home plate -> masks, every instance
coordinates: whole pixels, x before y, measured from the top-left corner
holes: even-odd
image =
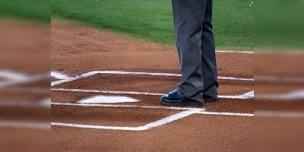
[[[138,102],[139,100],[129,97],[125,96],[109,96],[97,95],[99,96],[95,96],[83,99],[79,101],[79,103],[88,104],[103,104],[120,103],[129,103]]]

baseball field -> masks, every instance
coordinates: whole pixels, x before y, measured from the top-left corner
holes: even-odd
[[[299,151],[302,144],[304,110],[303,97],[303,53],[278,53],[272,52],[256,53],[254,41],[254,19],[253,8],[256,4],[250,0],[214,0],[214,26],[216,42],[216,54],[219,85],[219,102],[206,102],[203,107],[168,107],[160,105],[160,96],[174,89],[181,81],[180,67],[174,37],[171,0],[50,0],[51,15],[49,19],[43,7],[39,7],[39,2],[31,7],[23,7],[29,4],[22,0],[17,0],[19,6],[11,9],[12,3],[1,5],[0,15],[6,17],[0,21],[1,54],[0,59],[0,151],[25,151],[88,152],[100,151],[105,152],[214,152]],[[31,21],[42,21],[44,24]],[[50,25],[45,26],[50,19]],[[14,18],[8,20],[8,16]],[[22,22],[16,19],[22,18]]]

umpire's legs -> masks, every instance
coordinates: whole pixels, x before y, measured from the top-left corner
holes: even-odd
[[[208,0],[173,0],[173,7],[175,28],[176,36],[176,40],[180,61],[181,65],[182,81],[177,90],[180,97],[186,100],[190,100],[200,102],[204,101],[203,100],[204,82],[202,65],[204,65],[202,62],[202,51],[203,23],[205,15],[207,3]]]
[[[202,69],[204,84],[204,99],[208,99],[217,100],[217,89],[218,85],[217,78],[217,70],[216,61],[215,48],[213,31],[212,20],[212,4],[213,0],[207,0],[205,15],[203,23],[202,46],[201,44],[202,55],[201,53],[202,61]]]

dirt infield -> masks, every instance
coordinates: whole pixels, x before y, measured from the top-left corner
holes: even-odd
[[[243,95],[253,90],[253,79],[254,70],[252,53],[226,52],[219,51],[217,55],[220,86],[219,93],[221,97],[220,102],[205,104],[204,108],[196,109],[168,109],[159,105],[159,94],[166,93],[174,88],[180,81],[178,58],[174,48],[140,40],[131,39],[124,35],[90,28],[67,22],[52,20],[52,68],[54,72],[52,84],[52,142],[57,146],[53,146],[53,151],[94,151],[98,150],[109,151],[205,151],[247,151],[252,148],[252,133],[253,99]],[[128,96],[139,101],[134,103],[108,104],[79,104],[79,100],[86,99],[97,95]]]
[[[204,150],[212,152],[223,151],[248,151],[248,149],[252,149],[253,145],[249,139],[253,136],[252,125],[253,122],[251,118],[220,117],[204,116],[206,117],[193,116],[171,124],[148,131],[142,132],[107,131],[87,130],[63,128],[53,128],[51,132],[52,134],[53,140],[57,146],[54,146],[52,150],[57,151],[95,151],[98,149],[106,151],[200,151]]]
[[[0,69],[7,69],[14,70],[25,73],[31,73],[31,74],[47,72],[50,68],[50,62],[51,62],[50,58],[49,32],[49,27],[45,25],[37,24],[34,23],[15,20],[8,20],[1,18],[0,23],[0,34],[1,32],[0,41],[0,46],[1,44],[0,51],[1,54],[0,59]]]
[[[124,70],[122,69],[148,71],[164,71],[177,72],[179,68],[178,58],[175,49],[150,42],[131,39],[124,35],[89,28],[75,24],[54,20],[52,20],[52,70],[63,71],[72,74],[78,74],[89,71],[107,69],[117,69]],[[218,65],[218,71],[219,75],[223,75],[249,77],[253,77],[254,71],[254,66],[253,68],[254,60],[252,54],[241,53],[221,53],[217,55]]]
[[[177,54],[174,48],[140,40],[132,39],[126,35],[103,30],[99,30],[64,21],[53,20],[51,27],[52,52],[51,78],[46,74],[41,61],[32,63],[26,58],[10,56],[18,61],[23,59],[29,62],[23,69],[19,64],[14,64],[7,59],[0,61],[4,63],[0,70],[0,121],[1,147],[14,151],[41,151],[45,148],[49,148],[53,151],[125,151],[129,152],[158,151],[181,152],[185,151],[230,152],[255,151],[255,140],[267,142],[277,150],[284,143],[292,144],[291,140],[302,141],[301,137],[295,138],[297,134],[302,132],[301,128],[303,116],[304,104],[301,100],[303,81],[301,73],[303,56],[295,54],[287,54],[288,64],[276,61],[285,59],[279,55],[272,56],[271,53],[257,54],[250,52],[226,51],[217,51],[219,90],[220,101],[205,103],[203,107],[196,108],[190,107],[169,107],[161,106],[159,102],[159,96],[173,90],[180,80],[179,67]],[[133,102],[117,102],[118,98],[133,99]],[[12,23],[0,23],[0,27],[4,25],[9,27]],[[256,119],[259,118],[257,131],[255,127]],[[281,138],[289,135],[290,132],[293,138]],[[92,97],[102,97],[97,100]],[[276,113],[280,116],[273,118]],[[106,96],[107,100],[100,100]],[[29,30],[34,29],[30,25]],[[114,102],[111,98],[117,98]],[[40,49],[36,48],[33,53]],[[27,53],[23,52],[21,56]],[[277,137],[282,139],[273,139]]]

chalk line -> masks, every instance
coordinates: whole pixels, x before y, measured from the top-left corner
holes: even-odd
[[[60,80],[55,81],[54,84],[52,81],[52,86],[81,79],[96,75],[97,74],[106,74],[121,75],[140,76],[149,76],[168,77],[180,77],[183,75],[176,73],[148,72],[143,72],[125,71],[105,70],[103,71],[93,71],[82,74],[78,76],[72,77],[70,77],[62,73],[54,71],[52,77],[60,79]],[[231,77],[233,76],[218,76],[218,79],[221,80],[240,81],[253,82],[257,81],[276,82],[295,83],[304,83],[304,77],[292,77],[272,76],[255,76],[255,78]]]
[[[304,77],[300,76],[279,76],[263,75],[258,75],[254,77],[257,82],[271,82],[288,83],[304,83]]]
[[[39,94],[46,93],[50,93],[50,89],[49,88],[33,87],[15,87],[11,88],[7,88],[3,91],[10,92],[19,92],[32,93]]]
[[[202,112],[198,112],[197,114],[208,115],[225,116],[234,116],[249,117],[254,117],[254,114],[252,113],[243,113],[227,112],[215,112],[201,111]]]
[[[65,79],[71,79],[71,77],[70,77],[65,74],[61,72],[56,71],[52,71],[51,73],[51,77],[62,80]]]
[[[258,110],[254,112],[257,117],[273,117],[288,118],[304,118],[304,112],[302,111],[268,111],[262,110]]]
[[[86,107],[96,107],[115,108],[131,108],[150,109],[157,109],[176,110],[201,110],[198,112],[194,114],[198,114],[207,115],[226,116],[239,116],[248,117],[252,117],[255,115],[252,113],[243,113],[225,112],[209,112],[204,108],[200,108],[182,107],[175,107],[157,106],[138,105],[126,105],[108,104],[88,104],[70,103],[52,103],[52,106],[67,106]]]
[[[54,125],[54,127],[62,127],[73,128],[90,129],[108,130],[113,130],[130,131],[143,131],[139,129],[141,128],[136,127],[127,127],[115,126],[111,126],[95,125],[82,124],[70,123],[55,122],[51,122],[52,129]]]
[[[26,80],[30,77],[29,76],[21,73],[9,70],[0,70],[0,77],[4,78],[10,81],[21,81]]]
[[[25,129],[25,128],[40,129],[50,129],[50,124],[45,122],[30,122],[29,120],[29,122],[13,120],[0,120],[0,127],[18,128]]]
[[[256,52],[252,51],[235,51],[221,50],[216,50],[217,53],[232,53],[245,54],[253,54]]]
[[[51,82],[51,86],[53,86],[65,83],[70,82],[84,78],[86,78],[92,76],[96,74],[98,74],[98,72],[96,71],[93,71],[79,75],[75,76],[76,77],[72,77],[65,79],[59,80]]]
[[[42,80],[49,77],[49,73],[45,74],[41,74],[32,76],[25,77],[21,77],[17,78],[15,75],[15,78],[11,79],[8,79],[8,81],[1,82],[0,85],[0,89],[3,89],[7,87],[19,84],[21,84],[37,81]]]
[[[52,98],[48,97],[37,101],[38,102],[32,101],[13,101],[15,100],[9,101],[3,101],[3,99],[0,103],[0,107],[23,107],[27,108],[34,107],[46,108],[50,108],[51,104],[51,99]]]
[[[51,122],[51,126],[64,127],[73,128],[92,129],[111,130],[132,131],[144,131],[153,128],[165,125],[172,122],[189,116],[194,114],[205,115],[226,116],[252,117],[254,117],[254,114],[250,113],[244,113],[222,112],[211,112],[205,111],[205,108],[201,108],[179,107],[170,107],[160,106],[132,105],[102,104],[90,104],[68,103],[52,103],[52,107],[53,105],[60,106],[68,106],[89,107],[101,107],[122,108],[133,108],[154,109],[158,109],[179,110],[183,110],[183,111],[175,114],[156,121],[146,124],[142,126],[135,127],[113,126],[94,125],[84,124],[69,123],[59,122]]]
[[[51,86],[55,86],[61,84],[74,81],[96,75],[97,74],[111,74],[120,75],[147,76],[151,76],[170,77],[181,77],[181,74],[173,73],[167,73],[149,72],[142,72],[124,71],[109,71],[105,70],[107,71],[91,71],[74,77],[70,77],[62,73],[54,71],[53,74],[54,78],[66,78],[55,81],[54,80],[51,84]],[[221,80],[241,81],[243,81],[254,82],[254,78],[246,78],[236,77],[222,76],[218,76],[218,79]],[[61,74],[58,74],[59,73]]]
[[[184,118],[201,111],[201,109],[188,109],[190,110],[183,111],[178,113],[164,118],[156,121],[152,122],[140,127],[142,130],[146,130],[157,127],[164,125],[165,125],[174,121]]]
[[[172,107],[160,106],[156,106],[138,105],[131,105],[113,104],[90,104],[72,103],[64,103],[52,102],[51,105],[54,106],[69,106],[86,107],[97,107],[114,108],[133,108],[150,109],[158,109],[175,110],[183,110],[198,109],[198,108],[184,107]],[[205,110],[205,108],[199,108],[200,110]]]
[[[156,96],[160,96],[164,95],[163,93],[159,93],[145,92],[128,91],[117,91],[103,90],[87,89],[74,89],[58,88],[51,88],[51,91],[55,91],[70,92],[76,92],[91,93],[95,93],[112,94],[116,94],[133,95],[139,95]]]
[[[74,128],[93,129],[115,130],[130,131],[143,131],[148,130],[153,128],[162,126],[173,122],[180,119],[187,117],[200,111],[202,111],[199,109],[188,109],[190,110],[183,111],[158,120],[152,122],[144,125],[142,126],[134,127],[130,127],[112,126],[95,125],[79,124],[68,123],[56,122],[51,122],[51,126],[64,127]]]
[[[274,100],[278,101],[299,100],[299,102],[303,101],[304,97],[304,90],[298,90],[294,91],[285,93],[275,94],[263,94],[261,93],[257,94],[256,99],[270,100]]]
[[[110,74],[121,75],[125,75],[142,76],[152,76],[169,77],[179,77],[183,76],[181,74],[173,73],[169,73],[153,72],[142,72],[126,71],[96,71],[97,73],[95,74]],[[219,76],[218,79],[225,80],[230,80],[247,81],[254,81],[254,79],[252,78],[245,78],[235,77],[223,76]]]
[[[51,88],[51,91],[55,91],[70,92],[75,92],[90,93],[94,93],[111,94],[116,94],[133,95],[138,95],[155,96],[160,96],[165,95],[165,93],[161,93],[147,92],[127,91],[117,91],[105,90],[87,89],[76,89],[58,88]],[[222,99],[242,99],[244,100],[254,98],[254,91],[250,91],[240,95],[219,95],[218,97]]]

